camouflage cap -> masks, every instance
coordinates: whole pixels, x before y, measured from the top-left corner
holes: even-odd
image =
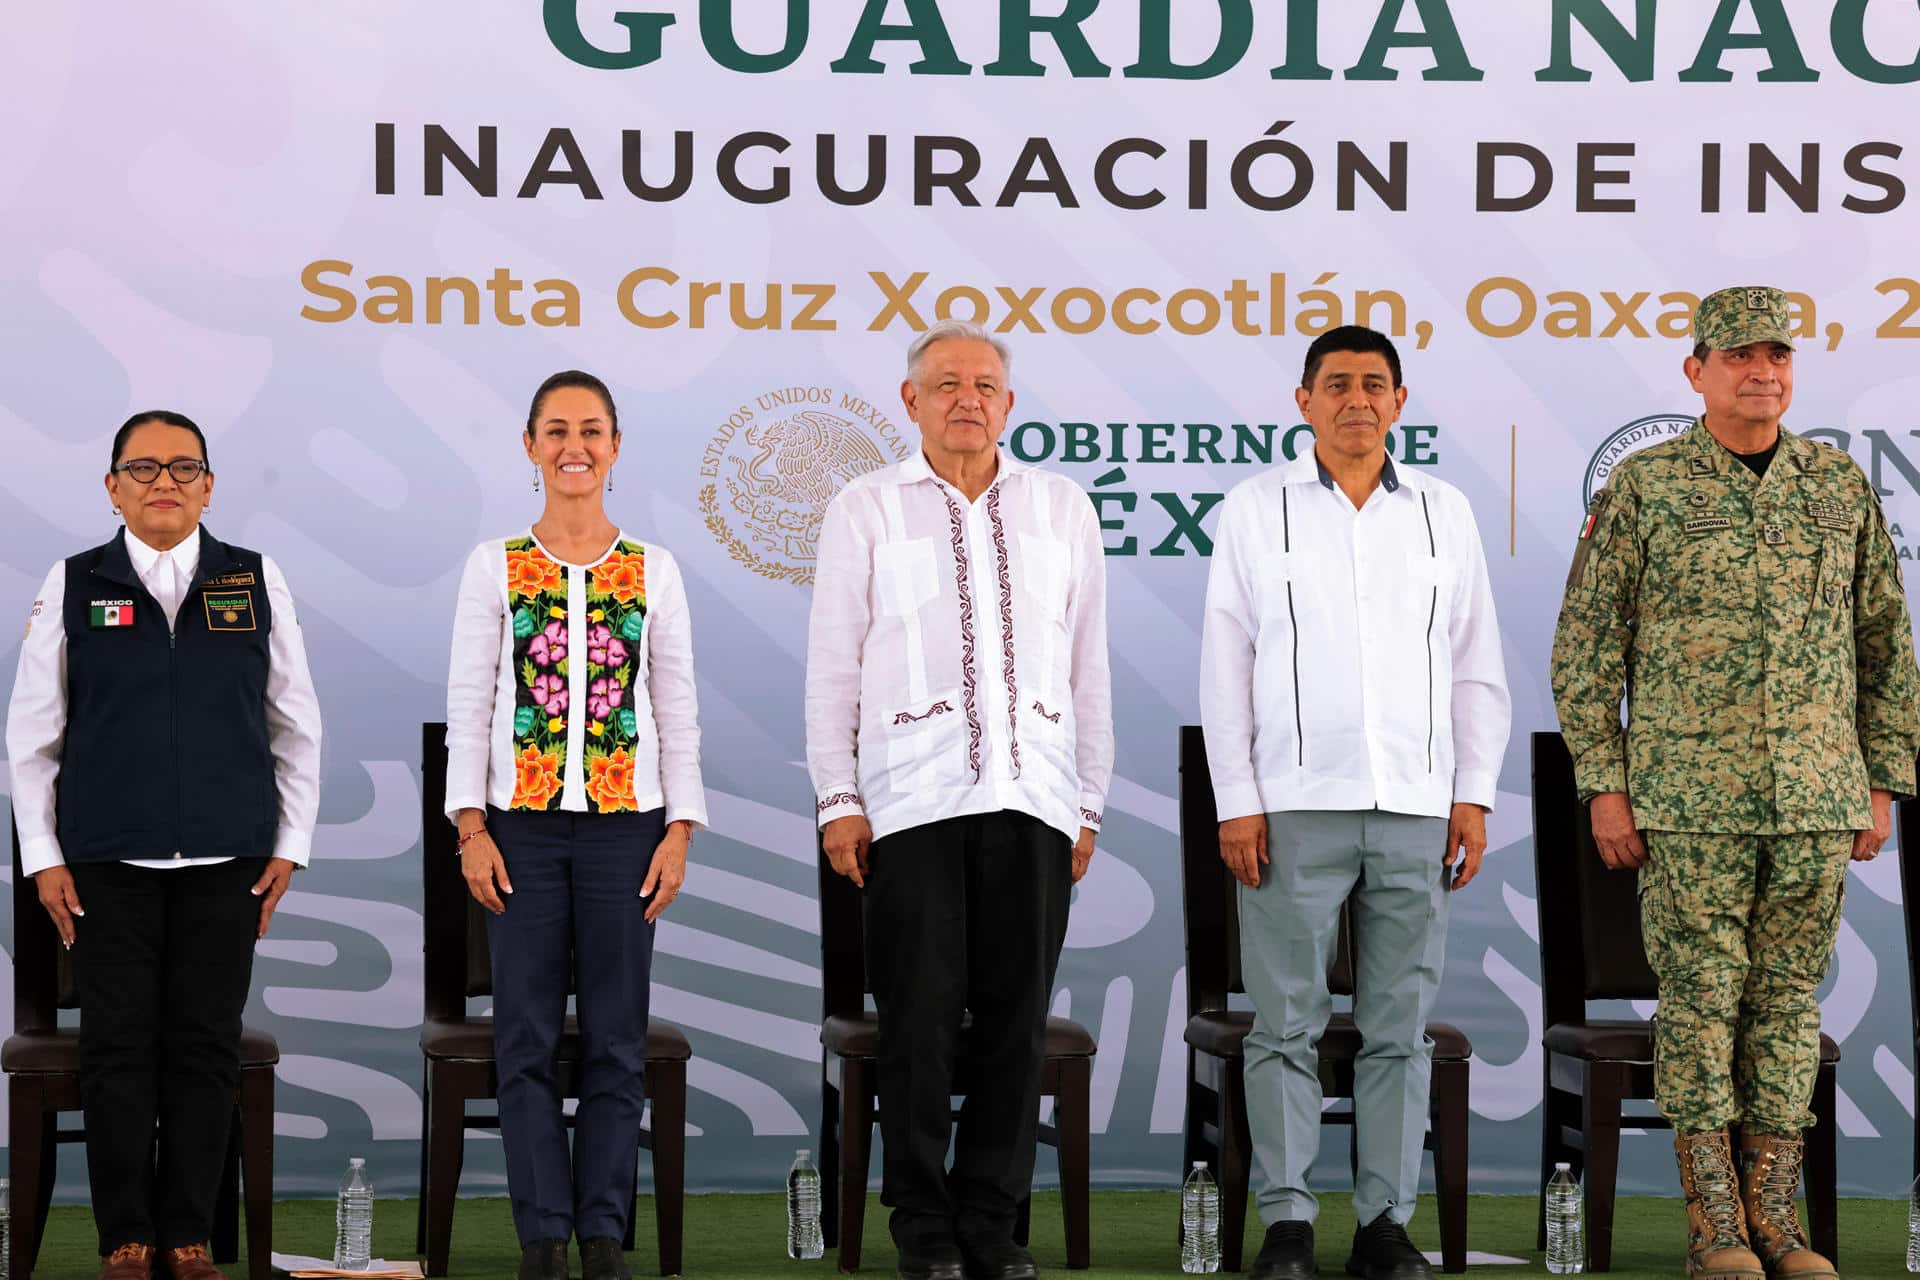
[[[1788,299],[1784,291],[1774,287],[1747,286],[1721,289],[1703,299],[1694,313],[1693,334],[1695,341],[1714,350],[1731,350],[1759,342],[1775,342],[1791,347],[1793,343]]]

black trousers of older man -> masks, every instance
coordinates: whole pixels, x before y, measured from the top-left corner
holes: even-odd
[[[1063,833],[1022,812],[1001,811],[937,821],[886,836],[871,845],[865,907],[868,973],[879,1015],[878,1088],[884,1157],[882,1202],[892,1207],[891,1230],[897,1246],[910,1257],[959,1240],[985,1245],[1010,1240],[1019,1204],[1031,1191],[1047,1008],[1066,931],[1071,890],[1071,843]],[[955,1134],[951,1108],[956,1061],[963,1053],[973,1070]],[[951,1173],[945,1168],[950,1136],[955,1147]]]
[[[266,867],[262,858],[171,869],[144,868],[120,862],[83,862],[70,867],[85,915],[75,919],[75,982],[81,1010],[80,1075],[91,1195],[101,1255],[133,1242],[164,1250],[208,1242],[239,1081],[239,1041],[251,974],[261,901],[250,892]]]

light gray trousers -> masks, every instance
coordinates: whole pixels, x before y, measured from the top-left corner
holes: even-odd
[[[1320,1147],[1322,1102],[1317,1047],[1332,1012],[1326,978],[1342,902],[1352,896],[1355,961],[1354,1017],[1364,1043],[1355,1066],[1358,1168],[1353,1202],[1358,1222],[1368,1224],[1384,1212],[1404,1225],[1415,1208],[1428,1110],[1431,1043],[1424,1031],[1441,978],[1447,913],[1446,819],[1371,811],[1286,811],[1267,815],[1269,861],[1258,888],[1238,887],[1243,982],[1257,1013],[1244,1048],[1244,1078],[1258,1180],[1257,1209],[1264,1223],[1317,1217],[1318,1201],[1307,1186],[1308,1171]]]

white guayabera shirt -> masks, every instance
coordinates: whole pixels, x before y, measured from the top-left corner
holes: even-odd
[[[1092,504],[1070,479],[1018,464],[1002,450],[993,484],[974,502],[936,476],[922,455],[854,480],[831,503],[820,536],[809,632],[806,696],[808,762],[820,823],[865,813],[877,838],[944,818],[1009,809],[1027,813],[1076,840],[1082,826],[1098,831],[1111,778],[1114,745],[1106,631],[1104,557]]]

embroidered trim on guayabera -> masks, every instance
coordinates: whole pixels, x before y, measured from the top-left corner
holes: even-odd
[[[1048,711],[1040,700],[1035,700],[1032,704],[1031,709],[1048,721],[1055,724],[1059,724],[1061,720],[1061,713]]]
[[[1093,826],[1100,826],[1103,822],[1103,813],[1092,811],[1083,807],[1079,811],[1080,816]]]
[[[863,805],[861,798],[856,792],[842,791],[826,797],[817,802],[816,809],[817,814],[845,803],[852,803],[858,805]]]
[[[1007,692],[1007,715],[1012,778],[1017,779],[1022,776],[1017,721],[1018,692],[1015,655],[1011,581],[1005,529],[1000,512],[1000,491],[997,484],[988,493],[987,509],[996,553],[996,566],[1003,651],[1002,674]]]
[[[948,713],[954,710],[947,700],[942,699],[931,705],[926,711],[916,715],[907,711],[898,712],[892,722],[896,725],[920,722],[940,714]]]
[[[969,565],[965,547],[963,514],[951,494],[943,492],[950,520],[951,543],[955,561],[962,647],[963,702],[968,724],[968,766],[972,773],[974,783],[978,784],[982,776],[981,746],[983,733],[977,705],[976,640],[972,622],[972,604]]]

